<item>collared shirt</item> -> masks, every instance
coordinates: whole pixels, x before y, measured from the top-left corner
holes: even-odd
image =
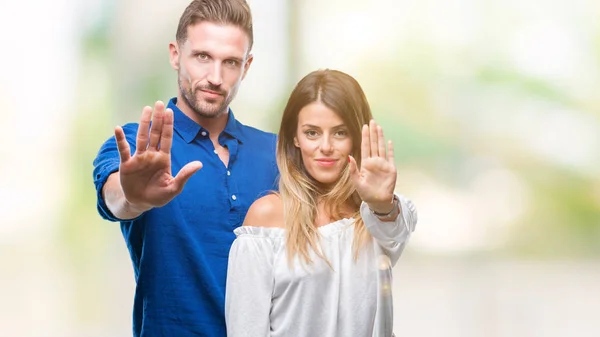
[[[102,197],[102,188],[109,175],[119,169],[119,156],[114,136],[103,144],[94,162],[94,180],[97,192],[97,209],[104,219],[121,222],[121,230],[130,253],[137,285],[134,298],[133,330],[134,336],[220,336],[226,337],[224,313],[225,287],[229,249],[235,237],[233,230],[241,225],[248,209],[253,201],[272,190],[276,190],[278,172],[275,158],[276,136],[242,124],[236,120],[230,109],[227,125],[218,138],[221,145],[228,148],[230,156],[228,166],[221,161],[210,139],[208,131],[186,116],[176,105],[176,97],[167,104],[174,111],[174,134],[171,155],[173,176],[188,162],[200,160],[204,167],[191,177],[180,194],[165,206],[153,209],[130,221],[122,221],[111,214]],[[126,124],[123,129],[133,154],[135,149],[138,124]]]

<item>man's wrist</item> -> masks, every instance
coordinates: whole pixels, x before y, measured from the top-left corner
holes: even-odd
[[[152,209],[152,207],[148,207],[141,205],[137,205],[133,204],[126,199],[125,200],[125,208],[128,213],[135,214],[139,215],[151,209]]]

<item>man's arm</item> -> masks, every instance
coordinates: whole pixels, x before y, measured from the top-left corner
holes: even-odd
[[[136,218],[146,211],[152,208],[144,207],[140,205],[133,205],[126,199],[121,186],[119,171],[111,174],[108,178],[102,189],[102,197],[111,213],[117,218],[124,220],[128,220]]]

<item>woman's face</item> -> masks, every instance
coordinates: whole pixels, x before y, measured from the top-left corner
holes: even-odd
[[[343,170],[348,163],[348,157],[352,152],[353,142],[348,129],[339,115],[329,108],[319,102],[314,102],[301,109],[298,116],[298,123],[294,143],[296,147],[300,149],[303,163],[306,170],[313,179],[325,185],[329,185],[336,182],[339,178]]]

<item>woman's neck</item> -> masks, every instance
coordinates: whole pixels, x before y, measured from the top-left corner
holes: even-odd
[[[353,216],[356,212],[355,208],[350,200],[349,200],[342,205],[336,206],[335,205],[333,210],[326,206],[325,202],[322,200],[317,203],[316,226],[319,227],[340,220],[344,218],[349,218]]]

